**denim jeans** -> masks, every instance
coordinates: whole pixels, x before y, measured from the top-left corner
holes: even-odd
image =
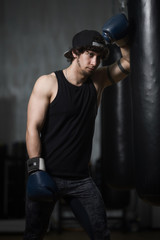
[[[77,180],[72,180],[54,177],[53,179],[56,183],[58,188],[58,192],[53,201],[54,202],[45,202],[37,201],[37,202],[27,199],[26,204],[26,226],[23,240],[42,240],[46,233],[48,226],[50,218],[52,212],[56,202],[61,198],[67,201],[76,217],[82,226],[89,236],[91,240],[110,240],[110,235],[109,231],[107,227],[107,219],[105,207],[100,193],[96,186],[91,177],[83,179]]]

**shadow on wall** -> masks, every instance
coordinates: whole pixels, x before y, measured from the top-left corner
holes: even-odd
[[[15,118],[16,120],[15,116],[16,100],[16,98],[11,96],[11,97],[6,98],[1,97],[0,100],[0,123],[1,121],[0,128],[0,143],[5,143],[12,142],[12,141],[14,138]]]
[[[15,142],[15,132],[16,98],[14,97],[0,97],[0,122],[1,120],[0,129],[0,185],[1,192],[0,193],[0,219],[16,218],[20,218],[24,217],[24,210],[25,188],[25,160],[27,156],[26,153],[26,147],[25,142]]]
[[[1,164],[0,173],[0,190],[1,188],[0,197],[0,219],[8,219],[13,218],[15,219],[20,218],[24,218],[25,202],[25,195],[26,169],[25,171],[26,166],[25,165],[27,156],[26,151],[26,146],[25,142],[14,142],[11,147],[11,153],[8,152],[8,145],[6,144],[0,144],[0,166]]]

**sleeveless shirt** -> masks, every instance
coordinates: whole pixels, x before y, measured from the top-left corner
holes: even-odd
[[[97,113],[97,93],[92,81],[90,78],[80,86],[76,86],[70,83],[65,77],[62,70],[55,72],[57,78],[58,84],[58,91],[56,96],[54,100],[50,103],[46,116],[45,123],[42,130],[41,134],[42,152],[42,156],[45,160],[46,170],[50,175],[59,177],[76,178],[86,178],[89,174],[88,167],[90,160],[91,155],[93,134],[94,134],[95,120]]]

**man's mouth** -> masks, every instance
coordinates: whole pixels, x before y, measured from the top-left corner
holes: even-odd
[[[87,68],[91,71],[95,71],[96,68]]]

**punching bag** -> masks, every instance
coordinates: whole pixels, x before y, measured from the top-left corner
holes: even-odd
[[[130,75],[132,87],[133,109],[133,118],[134,140],[135,173],[136,179],[136,188],[139,195],[142,199],[154,205],[160,205],[160,19],[159,15],[160,11],[160,0],[128,0],[128,15],[131,27],[130,36],[132,40],[131,45],[131,73]]]
[[[92,177],[94,180],[102,195],[106,209],[110,209],[108,210],[115,209],[122,209],[120,210],[127,208],[130,202],[130,191],[128,190],[116,189],[109,186],[108,185],[107,181],[104,181],[104,178],[102,178],[102,171],[101,173],[102,165],[102,160],[101,158],[97,160],[94,168],[92,168]]]
[[[126,190],[130,189],[134,187],[133,159],[132,148],[132,124],[131,103],[131,99],[130,82],[127,76],[127,78],[121,81],[116,84],[106,88],[103,93],[101,108],[101,121],[102,151],[102,169],[103,181],[113,188],[117,189]],[[107,65],[111,64],[117,60],[121,57],[120,49],[115,45],[110,45],[110,54],[108,60],[102,65]]]

